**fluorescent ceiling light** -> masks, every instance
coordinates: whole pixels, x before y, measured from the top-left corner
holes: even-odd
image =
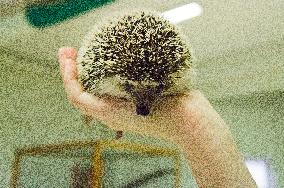
[[[162,14],[163,17],[171,22],[171,23],[176,24],[191,18],[198,16],[202,13],[202,8],[199,4],[195,3],[190,3],[174,9],[169,10],[163,13]]]
[[[261,160],[253,161],[255,160],[247,160],[246,163],[247,166],[249,171],[250,172],[258,187],[259,188],[268,188],[268,176],[267,167],[265,162]]]

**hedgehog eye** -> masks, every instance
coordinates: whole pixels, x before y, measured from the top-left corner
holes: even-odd
[[[124,85],[124,87],[125,91],[129,92],[133,91],[133,85],[129,84],[129,82],[126,82]]]
[[[165,84],[164,83],[160,83],[157,88],[157,93],[161,93],[165,87]]]
[[[137,93],[136,93],[133,85],[128,82],[127,81],[124,85],[124,90],[132,95],[132,96],[137,97]]]

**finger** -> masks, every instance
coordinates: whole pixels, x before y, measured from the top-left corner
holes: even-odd
[[[107,108],[107,104],[104,100],[99,98],[99,97],[93,95],[86,92],[81,92],[81,93],[75,100],[77,101],[75,102],[86,109],[84,110],[87,110],[94,113],[98,116],[103,112],[105,112]]]
[[[64,84],[68,84],[66,83],[71,82],[76,81],[77,83],[77,69],[75,60],[69,59],[65,59],[62,66],[63,78]]]
[[[75,49],[67,47],[66,47],[59,49],[58,56],[60,64],[60,68],[64,83],[64,85],[68,98],[70,101],[72,103],[77,107],[85,111],[97,113],[103,111],[103,106],[104,108],[105,104],[101,99],[86,92],[84,92],[80,84],[77,79],[77,72],[76,61],[77,53]]]
[[[59,59],[64,58],[69,58],[75,60],[77,57],[77,52],[74,48],[70,47],[63,47],[59,49],[58,52],[58,57]]]
[[[62,76],[63,76],[65,67],[65,64],[68,59],[74,60],[75,61],[77,57],[77,52],[74,48],[68,47],[63,47],[58,50],[58,58],[60,65],[60,71]]]
[[[69,59],[70,60],[66,61],[63,80],[64,78],[64,85],[65,89],[70,101],[73,103],[79,104],[79,108],[87,108],[92,111],[96,113],[103,110],[104,104],[103,100],[93,95],[83,91],[83,90],[80,83],[78,82],[77,77],[77,73],[76,68],[74,64],[74,61]]]
[[[68,47],[64,47],[59,49],[58,56],[60,64],[60,68],[64,83],[64,86],[68,96],[72,101],[74,100],[83,92],[80,84],[77,80],[77,74],[76,61],[77,53],[75,49],[73,48]]]

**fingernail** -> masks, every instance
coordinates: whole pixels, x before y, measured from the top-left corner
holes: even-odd
[[[63,47],[59,49],[58,53],[59,57],[64,58],[69,58],[73,59],[74,57],[74,53],[75,55],[74,49],[70,47]]]

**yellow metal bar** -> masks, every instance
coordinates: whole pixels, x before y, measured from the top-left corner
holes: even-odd
[[[155,155],[160,156],[168,156],[173,158],[175,162],[175,187],[177,188],[181,187],[181,167],[180,169],[181,163],[180,158],[178,150],[172,149],[155,147],[150,145],[140,144],[135,143],[123,142],[120,140],[110,140],[112,141],[100,140],[102,141],[98,141],[100,148],[100,149],[96,151],[102,152],[104,149],[109,148],[114,149],[125,150],[134,151],[138,153]],[[98,162],[97,167],[101,166],[101,169],[98,169],[99,172],[96,173],[101,174],[103,170],[101,158],[99,158],[100,160],[97,159]],[[102,184],[102,177],[101,175],[101,180],[96,180],[101,183],[98,185],[101,185],[93,188],[101,188]],[[102,156],[102,154],[97,154],[97,153],[94,155]],[[96,161],[95,164],[96,166]]]
[[[93,188],[101,188],[102,186],[103,170],[103,162],[102,157],[101,144],[100,142],[96,142],[95,145],[95,151],[93,159],[93,175],[94,173],[93,180]]]
[[[98,141],[81,141],[68,143],[56,144],[43,145],[36,147],[29,147],[17,150],[15,153],[15,159],[13,164],[11,184],[11,188],[16,188],[20,174],[20,166],[21,160],[23,156],[30,156],[43,155],[53,153],[59,153],[63,151],[63,149],[71,149],[69,148],[75,149],[87,147],[91,147],[94,148],[93,160],[92,164],[93,168],[93,180],[94,184],[93,188],[101,188],[103,183],[103,171],[104,171],[102,155],[103,150],[108,148],[113,149],[125,150],[132,151],[137,153],[154,155],[161,156],[166,156],[173,157],[175,164],[175,187],[180,187],[180,182],[181,168],[180,170],[181,163],[178,150],[166,148],[157,147],[149,145],[133,143],[128,142],[124,142],[121,140],[102,140]]]
[[[20,171],[21,170],[20,167],[21,157],[19,153],[17,152],[15,153],[15,157],[14,161],[15,160],[12,167],[12,174],[10,187],[12,188],[16,188],[19,180],[17,179],[19,179]]]

